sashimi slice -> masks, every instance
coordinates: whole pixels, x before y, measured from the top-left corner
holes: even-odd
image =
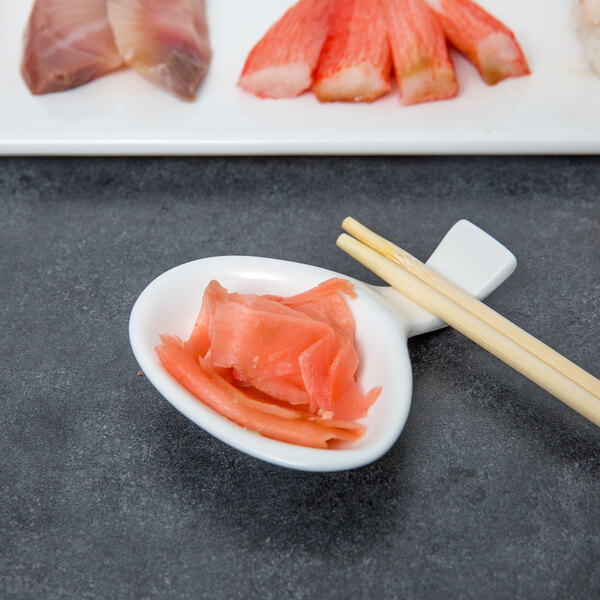
[[[204,0],[107,0],[108,17],[120,52],[126,64],[133,68],[151,82],[185,100],[193,100],[200,84],[207,73],[212,56],[209,39]]]
[[[527,75],[530,71],[524,55],[512,31],[478,5],[470,0],[426,0],[438,15],[446,36],[452,44],[474,64],[487,84],[493,85],[506,78]]]
[[[116,69],[122,65],[122,59],[116,46],[112,32],[108,23],[105,0],[36,0],[30,15],[25,34],[21,72],[26,84],[33,94],[41,94],[62,91],[76,87]]]
[[[445,36],[441,24],[432,9],[422,0],[380,0],[385,13],[396,81],[400,94],[401,103],[405,105],[445,99],[453,97],[458,93],[458,85],[453,65],[450,59]]]
[[[312,90],[320,101],[354,101],[369,102],[374,100],[390,90],[391,55],[386,30],[385,18],[378,0],[336,0],[330,29],[321,54],[315,75]]]
[[[356,441],[364,432],[364,428],[354,426],[348,429],[328,425],[326,420],[317,421],[291,415],[282,416],[281,412],[270,410],[264,411],[242,392],[222,379],[218,380],[218,376],[214,373],[208,374],[179,340],[168,335],[162,335],[161,345],[156,348],[157,355],[166,371],[185,388],[212,409],[241,426],[271,438],[294,444],[318,448],[328,448],[328,442],[335,440]],[[339,425],[344,421],[337,420],[334,424]]]
[[[335,0],[301,0],[285,13],[267,32],[253,48],[248,56],[238,82],[240,87],[262,98],[288,98],[297,96],[310,88],[314,71],[328,32],[332,7]]]

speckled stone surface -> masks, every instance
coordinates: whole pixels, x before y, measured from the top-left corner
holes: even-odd
[[[216,440],[178,414],[140,375],[128,344],[127,325],[133,301],[149,281],[168,268],[196,258],[225,254],[262,255],[315,264],[376,283],[376,279],[334,246],[342,218],[350,214],[425,260],[454,221],[469,218],[509,247],[520,261],[516,273],[488,299],[493,307],[596,375],[600,375],[600,159],[595,157],[297,158],[77,159],[0,159],[0,599],[289,598],[535,599],[600,597],[600,430],[458,334],[448,329],[409,341],[414,373],[413,405],[404,433],[389,453],[374,464],[348,473],[314,474],[285,470],[245,456]]]

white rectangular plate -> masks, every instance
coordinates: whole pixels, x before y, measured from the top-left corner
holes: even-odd
[[[572,17],[573,0],[481,0],[481,4],[513,30],[529,62],[533,75],[507,80],[493,87],[485,85],[473,67],[462,57],[453,53],[461,91],[456,99],[408,107],[400,106],[395,92],[371,104],[320,104],[310,92],[292,100],[260,100],[235,86],[248,51],[270,25],[294,2],[289,0],[207,0],[214,60],[195,103],[183,103],[148,83],[131,70],[118,71],[72,91],[33,97],[20,78],[21,40],[32,0],[0,0],[0,155],[230,155],[287,154],[491,154],[519,153],[564,154],[598,153],[600,149],[600,78],[593,74],[585,62]]]

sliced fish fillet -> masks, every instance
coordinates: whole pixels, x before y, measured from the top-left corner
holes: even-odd
[[[185,100],[193,100],[200,84],[206,75],[212,56],[210,45],[204,0],[107,0],[108,17],[121,55],[126,64],[133,68],[151,82]]]
[[[107,19],[106,0],[36,0],[29,18],[25,34],[21,73],[28,87],[33,94],[41,94],[66,90],[83,84],[121,66],[122,60]]]

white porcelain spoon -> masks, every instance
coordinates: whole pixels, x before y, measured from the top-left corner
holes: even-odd
[[[345,276],[319,267],[273,259],[244,256],[220,256],[192,261],[169,270],[150,283],[136,301],[130,316],[129,335],[133,352],[146,377],[173,406],[197,425],[229,445],[254,457],[285,467],[314,472],[347,470],[368,464],[385,454],[400,436],[407,418],[412,397],[412,373],[406,342],[409,337],[444,327],[443,323],[390,287],[369,285],[350,278],[356,286],[357,298],[349,302],[356,324],[356,343],[361,363],[357,374],[359,386],[365,391],[379,384],[383,390],[363,422],[367,431],[359,441],[339,449],[322,450],[298,446],[269,439],[239,426],[211,410],[176,382],[163,368],[154,351],[161,333],[170,333],[188,339],[201,304],[203,291],[210,280],[216,279],[231,292],[292,295],[308,289],[333,276]],[[464,219],[452,227],[427,262],[429,266],[473,296],[484,298],[501,284],[516,268],[516,260],[513,254],[488,234]]]

